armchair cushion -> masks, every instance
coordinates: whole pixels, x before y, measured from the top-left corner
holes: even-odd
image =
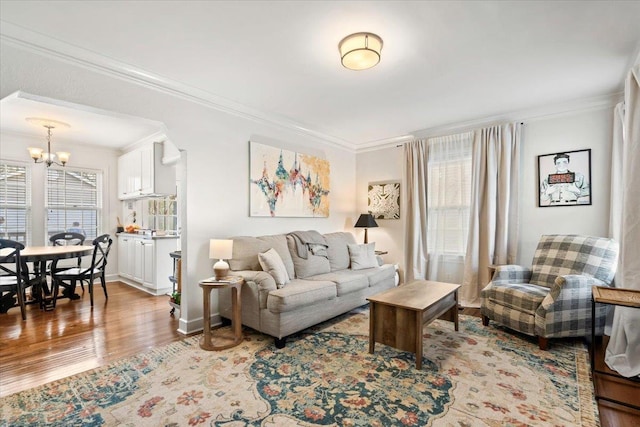
[[[540,305],[549,292],[548,288],[531,284],[526,284],[507,284],[503,285],[495,284],[486,288],[486,292],[483,292],[483,297],[506,307],[519,310],[529,314],[534,315]]]
[[[596,278],[608,285],[612,282],[616,270],[618,249],[618,245],[614,240],[588,236],[564,235],[547,235],[542,236],[534,255],[531,278],[530,283],[542,286],[551,287],[558,276],[578,274]]]

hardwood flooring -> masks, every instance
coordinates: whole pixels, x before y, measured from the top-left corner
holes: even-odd
[[[95,287],[93,311],[90,306],[88,291],[84,292],[80,300],[59,299],[55,310],[46,312],[33,305],[27,306],[27,321],[22,321],[19,308],[11,308],[7,314],[0,314],[0,397],[4,396],[97,367],[156,346],[160,346],[184,338],[177,331],[178,317],[170,317],[168,297],[154,297],[120,282],[108,282],[107,287],[110,299],[106,300],[100,286]]]
[[[106,302],[100,287],[96,288],[94,309],[91,310],[87,291],[77,302],[62,298],[53,312],[43,312],[36,306],[28,306],[26,322],[21,320],[19,309],[13,308],[6,314],[0,314],[0,397],[8,395],[107,364],[118,359],[132,355],[150,348],[180,340],[184,337],[177,333],[178,319],[169,315],[170,308],[166,297],[155,297],[118,282],[109,282],[108,286],[109,298]],[[640,425],[637,413],[622,405],[598,400],[602,427],[623,427]],[[480,318],[480,310],[475,308],[464,308],[459,313]],[[605,378],[602,387],[615,391],[616,383]]]

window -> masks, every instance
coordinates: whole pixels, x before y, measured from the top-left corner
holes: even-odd
[[[464,255],[466,251],[471,197],[471,174],[472,162],[471,158],[473,137],[472,132],[444,137],[429,139],[428,144],[428,178],[427,201],[428,217],[427,244],[429,253],[448,255]]]
[[[23,164],[0,161],[0,237],[6,239],[15,240],[27,245],[31,243],[31,182],[30,169]]]
[[[92,240],[101,234],[102,182],[102,176],[101,172],[83,170],[48,168],[46,184],[46,202],[47,216],[46,223],[47,239],[54,234],[67,231],[79,232],[85,235],[87,240]]]

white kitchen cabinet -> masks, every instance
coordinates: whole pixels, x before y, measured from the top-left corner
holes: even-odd
[[[174,195],[176,192],[176,184],[175,167],[172,165],[165,165],[162,163],[163,143],[151,143],[122,155],[118,160],[118,197],[122,200],[162,195]]]
[[[133,278],[133,274],[134,260],[132,259],[133,255],[133,244],[134,242],[132,238],[126,237],[120,235],[118,238],[118,265],[119,275],[129,279]]]
[[[161,295],[171,291],[172,283],[169,278],[172,274],[172,267],[170,253],[176,250],[176,238],[166,237],[154,238],[132,234],[120,233],[118,237],[118,252],[119,274],[124,282],[138,288],[155,295]]]

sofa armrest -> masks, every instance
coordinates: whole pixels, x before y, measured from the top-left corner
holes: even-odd
[[[589,276],[579,275],[567,275],[563,276],[558,276],[551,288],[549,293],[543,300],[538,310],[540,315],[544,315],[549,312],[562,309],[564,305],[572,305],[576,308],[591,308],[592,285],[608,287],[605,283],[598,279]]]
[[[490,283],[498,284],[521,283],[529,283],[532,273],[531,269],[529,268],[517,265],[500,265],[502,266],[497,266],[493,277]]]
[[[241,270],[237,271],[230,271],[229,275],[240,276],[245,280],[245,287],[249,289],[243,290],[243,295],[249,292],[254,296],[252,297],[259,301],[259,306],[261,309],[267,307],[267,297],[270,292],[277,289],[277,288],[274,278],[269,274],[263,271],[245,270]]]

